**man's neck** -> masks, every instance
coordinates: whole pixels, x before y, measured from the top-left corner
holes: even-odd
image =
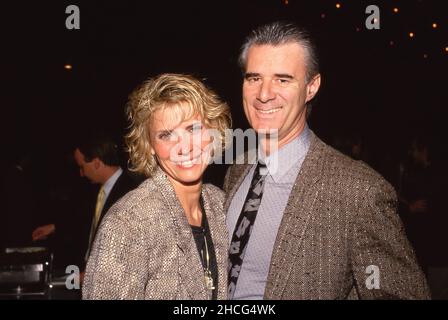
[[[278,137],[264,136],[260,141],[260,147],[262,152],[267,156],[268,156],[276,152],[289,143],[295,139],[300,136],[300,134],[304,131],[306,126],[306,122],[304,122],[298,125],[297,125],[295,129],[288,133],[284,137],[276,138]]]
[[[101,184],[103,185],[118,171],[120,167],[118,166],[108,166],[104,167],[102,182]]]

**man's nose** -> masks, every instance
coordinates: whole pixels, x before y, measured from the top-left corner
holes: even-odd
[[[275,98],[275,94],[271,81],[267,80],[266,81],[262,81],[261,85],[260,85],[257,97],[258,100],[262,102],[267,102]]]
[[[84,173],[82,169],[79,169],[79,173],[80,177],[84,177]]]

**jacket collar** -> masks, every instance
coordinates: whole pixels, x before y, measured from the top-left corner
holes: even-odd
[[[162,169],[158,168],[151,177],[156,185],[166,204],[167,210],[174,227],[177,245],[180,249],[179,260],[179,273],[184,286],[189,294],[191,299],[197,300],[202,299],[211,299],[211,293],[205,287],[205,281],[201,282],[201,287],[197,283],[203,279],[204,273],[191,228],[180,202],[177,197],[173,187],[166,174]],[[227,251],[219,241],[219,235],[221,231],[217,230],[216,213],[214,212],[210,197],[204,185],[201,192],[204,202],[204,209],[206,213],[211,234],[214,243],[218,269],[218,298],[226,298],[226,270],[223,269],[225,265],[224,261]]]

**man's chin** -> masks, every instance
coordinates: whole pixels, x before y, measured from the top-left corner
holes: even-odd
[[[276,135],[278,132],[278,128],[275,128],[271,126],[258,126],[253,128],[256,132],[257,134],[272,135]]]

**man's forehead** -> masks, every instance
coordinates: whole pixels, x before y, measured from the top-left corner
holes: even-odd
[[[288,70],[277,70],[276,73],[289,73],[289,69],[292,67],[300,67],[305,65],[305,50],[298,44],[292,43],[275,46],[269,45],[255,45],[249,48],[246,66],[246,72],[260,72],[256,69],[264,67],[279,68],[284,68]]]
[[[84,159],[84,157],[79,152],[75,151],[74,154],[74,159],[77,165],[80,166],[85,162]]]
[[[296,53],[294,54],[304,55],[306,50],[299,43],[293,42],[288,42],[286,43],[282,43],[277,45],[265,44],[255,44],[249,47],[248,52],[248,56],[255,52],[255,53],[268,55],[269,54],[273,55],[276,54],[291,54]]]
[[[76,148],[73,152],[74,157],[77,158],[84,158],[84,156],[80,150],[78,149],[80,148]]]

